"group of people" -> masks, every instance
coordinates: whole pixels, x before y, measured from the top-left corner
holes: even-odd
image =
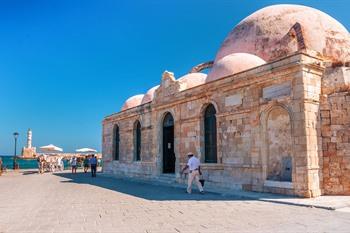
[[[64,158],[63,158],[59,156],[46,156],[42,155],[37,158],[38,168],[38,174],[42,174],[46,172],[50,172],[63,171],[64,169]],[[68,162],[71,166],[71,170],[74,175],[77,171],[77,168],[83,166],[84,170],[86,174],[90,168],[92,176],[92,177],[96,177],[96,174],[98,163],[99,162],[94,154],[93,155],[89,155],[82,157],[73,156]]]
[[[43,174],[44,172],[48,172],[63,171],[64,169],[64,163],[62,157],[57,156],[59,157],[54,156],[46,157],[43,155],[42,155],[37,158],[38,168],[38,172],[39,174]]]
[[[200,181],[205,182],[200,179],[200,177],[202,174],[200,164],[200,160],[192,153],[187,154],[188,160],[187,164],[181,171],[181,176],[188,169],[188,182],[186,192],[191,195],[192,190],[192,186],[193,182],[195,182],[201,194],[204,194],[203,184],[205,184]],[[79,164],[83,164],[84,173],[87,173],[90,167],[92,177],[96,177],[96,172],[98,164],[98,160],[94,154],[88,155],[82,158],[80,158],[73,156],[70,161],[72,175],[76,173]],[[38,161],[39,173],[41,174],[45,172],[45,169],[53,172],[57,170],[64,171],[64,165],[62,157],[52,157],[48,160],[43,156],[39,156]],[[0,161],[0,169],[1,167],[1,159]],[[1,175],[1,168],[0,173]]]
[[[84,173],[87,173],[89,168],[91,169],[91,173],[92,177],[96,177],[96,173],[97,169],[98,161],[95,155],[93,154],[90,156],[85,156],[83,160]],[[74,157],[72,157],[71,161],[70,161],[72,169],[72,174],[74,174],[77,172],[77,168],[79,163],[78,159],[75,155]]]
[[[192,189],[192,185],[194,180],[201,194],[204,194],[203,184],[200,181],[200,177],[202,174],[200,166],[200,160],[192,153],[188,153],[188,161],[185,167],[181,171],[181,175],[187,170],[189,170],[188,177],[188,183],[186,192],[191,195]],[[52,157],[46,158],[43,156],[39,156],[37,160],[39,173],[40,175],[46,171],[54,172],[58,170],[63,172],[64,168],[64,165],[62,157]],[[87,173],[89,168],[91,169],[91,176],[96,178],[96,173],[98,161],[94,154],[90,156],[84,156],[83,161],[84,173]],[[73,175],[77,172],[78,163],[79,163],[77,156],[73,156],[70,161]],[[2,172],[2,160],[0,157],[0,176]]]

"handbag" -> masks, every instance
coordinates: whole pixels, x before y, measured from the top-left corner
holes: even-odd
[[[204,187],[205,181],[202,177],[201,179],[199,179],[200,184],[201,182],[202,187]]]

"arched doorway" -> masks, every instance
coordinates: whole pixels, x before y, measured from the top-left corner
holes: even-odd
[[[215,107],[211,104],[209,104],[205,110],[204,115],[204,129],[205,149],[205,163],[217,163],[217,132],[216,115],[216,111]]]
[[[163,123],[163,173],[175,173],[175,163],[176,159],[174,151],[174,120],[171,114],[167,113],[164,118]]]
[[[119,156],[120,138],[119,128],[118,125],[115,125],[114,127],[113,144],[113,156],[114,160],[119,160]]]
[[[137,121],[136,123],[135,121],[134,132],[134,160],[136,161],[140,161],[141,159],[141,125],[139,121]]]

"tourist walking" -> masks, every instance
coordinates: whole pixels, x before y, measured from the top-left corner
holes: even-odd
[[[41,158],[39,155],[37,159],[38,173],[41,174]]]
[[[57,160],[57,167],[59,171],[63,171],[64,169],[64,167],[62,157],[58,157]]]
[[[189,169],[188,180],[187,193],[190,194],[191,194],[192,190],[192,184],[194,180],[196,183],[201,194],[204,194],[204,191],[202,185],[199,180],[199,176],[201,175],[200,164],[200,162],[198,158],[193,155],[193,153],[190,153],[186,156],[188,156],[188,162],[186,166],[182,169],[181,174],[183,174],[186,169]]]
[[[48,161],[49,159],[49,171],[51,172],[55,172],[55,168],[56,160],[54,157],[49,157]]]
[[[3,164],[1,156],[0,158],[0,177],[2,174],[3,168]]]
[[[89,160],[88,156],[85,156],[83,163],[84,167],[84,173],[88,173],[87,172],[89,168]]]
[[[97,160],[94,154],[93,154],[89,161],[91,170],[92,177],[96,177],[97,161]]]
[[[44,173],[45,161],[44,156],[39,156],[37,160],[38,162],[38,166],[39,174],[43,174]]]
[[[70,163],[71,161],[72,173],[76,173],[77,169],[77,159],[75,156],[71,159]]]

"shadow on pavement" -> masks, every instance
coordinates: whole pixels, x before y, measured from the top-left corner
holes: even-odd
[[[27,175],[38,174],[38,171],[30,170],[21,172],[22,174],[23,175]]]
[[[220,201],[224,200],[227,201],[246,200],[241,197],[227,196],[223,196],[219,194],[213,193],[208,192],[203,195],[198,192],[199,191],[194,188],[192,194],[185,193],[185,188],[180,188],[143,182],[130,180],[114,178],[102,176],[98,176],[98,174],[96,178],[91,177],[90,173],[79,173],[75,174],[67,173],[54,173],[54,175],[67,179],[60,182],[64,183],[68,183],[87,184],[92,185],[122,193],[145,199],[149,200],[160,201],[192,200],[201,201]]]

